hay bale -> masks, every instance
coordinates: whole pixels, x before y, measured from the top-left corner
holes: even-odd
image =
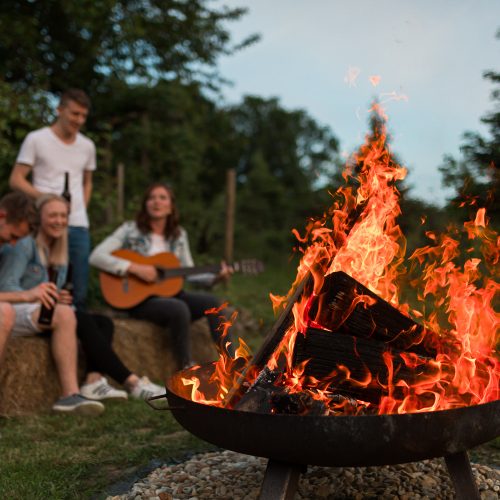
[[[162,383],[173,373],[180,368],[175,360],[173,352],[173,342],[169,332],[151,323],[133,319],[128,318],[124,319],[115,319],[115,332],[113,344],[116,352],[128,368],[139,375],[145,375],[155,382]],[[217,359],[218,355],[214,344],[211,338],[206,320],[201,319],[193,323],[190,330],[193,357],[197,362],[202,363]]]
[[[10,416],[48,412],[60,393],[59,384],[55,367],[51,354],[49,339],[41,337],[16,337],[9,340],[4,357],[0,365],[0,416]],[[171,335],[152,323],[126,318],[114,318],[115,327],[114,348],[127,367],[139,375],[145,375],[155,382],[162,383],[178,368],[173,355]],[[200,363],[211,361],[218,358],[214,343],[211,338],[206,320],[202,318],[192,324],[190,333],[194,360]],[[79,380],[83,381],[85,361],[80,352],[79,363]],[[236,338],[241,335],[246,326],[236,323],[233,334]]]
[[[5,354],[0,366],[0,415],[9,416],[46,411],[58,397],[60,392],[58,379],[50,349],[49,339],[40,337],[16,337],[8,342]]]

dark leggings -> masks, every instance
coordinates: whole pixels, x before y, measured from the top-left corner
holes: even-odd
[[[173,337],[175,353],[178,362],[182,368],[191,362],[191,349],[189,337],[189,328],[191,322],[203,317],[208,309],[220,307],[221,303],[214,295],[187,291],[182,291],[174,297],[151,297],[139,305],[129,310],[130,315],[135,318],[147,320],[169,329]],[[211,335],[219,350],[221,347],[222,333],[218,330],[224,310],[218,313],[206,315],[209,325]],[[231,346],[228,351],[233,355],[233,347]],[[231,341],[227,337],[224,341]]]
[[[131,373],[125,366],[114,351],[112,347],[112,341],[114,330],[114,325],[112,320],[106,316],[98,314],[93,314],[81,311],[76,311],[77,325],[77,336],[81,343],[87,362],[87,372],[97,372],[107,374],[120,384],[124,383]]]

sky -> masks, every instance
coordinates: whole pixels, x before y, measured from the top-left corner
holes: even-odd
[[[500,0],[232,0],[225,5],[246,7],[250,10],[241,20],[227,24],[235,43],[253,33],[259,33],[262,39],[252,46],[220,60],[218,66],[222,76],[233,82],[222,91],[227,104],[240,102],[243,95],[256,95],[266,98],[277,97],[286,109],[303,109],[321,125],[328,125],[339,140],[342,154],[350,154],[362,143],[368,128],[368,110],[374,97],[380,98],[389,117],[388,128],[392,138],[392,148],[409,172],[407,180],[413,196],[441,206],[451,193],[442,187],[438,168],[446,154],[459,158],[463,133],[469,129],[487,136],[487,129],[479,119],[495,109],[491,99],[492,83],[482,77],[485,70],[500,71],[500,39],[494,37],[500,28]],[[381,78],[375,87],[370,80],[374,75]]]

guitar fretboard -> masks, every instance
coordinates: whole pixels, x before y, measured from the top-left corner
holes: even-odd
[[[201,266],[191,267],[167,268],[160,266],[155,266],[158,272],[160,279],[164,279],[185,276],[187,276],[205,273],[218,273],[220,270],[220,265],[216,264]]]

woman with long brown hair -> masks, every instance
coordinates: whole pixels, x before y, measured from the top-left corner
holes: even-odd
[[[158,278],[158,272],[155,266],[135,262],[112,255],[115,250],[128,249],[145,256],[152,256],[162,252],[172,252],[178,259],[182,267],[194,267],[187,234],[183,227],[179,225],[179,216],[172,188],[165,183],[157,182],[148,187],[143,197],[140,209],[134,221],[125,222],[93,250],[90,259],[90,263],[101,270],[120,276],[132,275],[146,283],[154,283]],[[175,353],[180,367],[185,367],[192,364],[189,336],[189,326],[191,321],[203,317],[206,310],[219,308],[222,302],[211,294],[182,290],[172,297],[154,296],[147,298],[140,304],[127,310],[131,316],[140,319],[148,320],[169,329],[174,338]],[[220,315],[207,315],[211,334],[218,348],[233,350],[227,338],[223,339],[219,328],[223,314],[222,310]],[[223,264],[220,273],[216,275],[208,274],[191,276],[190,280],[208,284],[228,277],[232,270]]]

